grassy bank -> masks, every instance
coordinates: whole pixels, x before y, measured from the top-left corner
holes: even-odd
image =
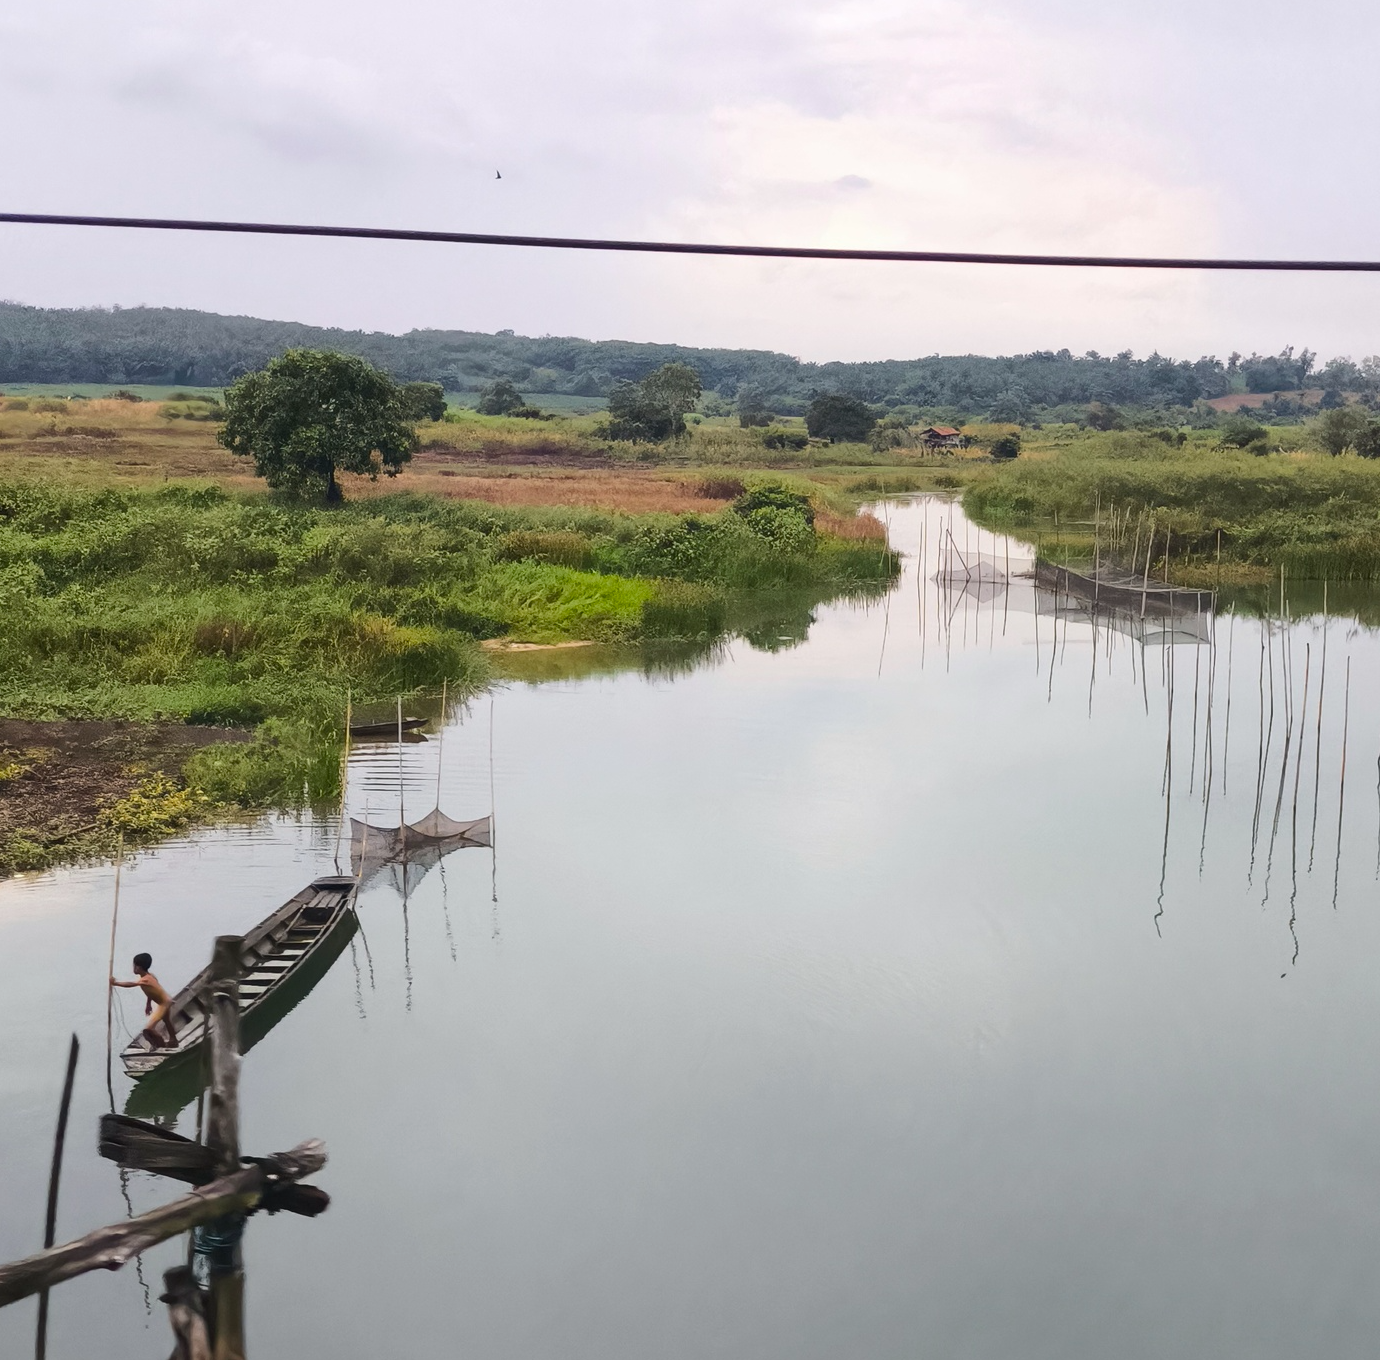
[[[0,716],[34,719],[75,717],[236,726],[255,730],[254,740],[199,749],[184,766],[189,785],[213,804],[278,805],[331,799],[337,791],[339,743],[347,690],[360,704],[448,683],[455,692],[482,686],[490,675],[485,640],[549,643],[579,639],[625,644],[662,640],[709,641],[726,633],[745,601],[779,592],[832,595],[889,579],[897,564],[880,540],[828,532],[831,514],[783,487],[710,514],[631,516],[568,508],[537,510],[401,494],[328,510],[297,507],[207,486],[172,485],[152,491],[57,489],[22,480],[0,485]]]
[[[1210,434],[1177,445],[1143,432],[1088,432],[1032,435],[1021,458],[1006,466],[984,469],[966,489],[964,507],[982,524],[1018,532],[1054,555],[1090,554],[1095,517],[1104,525],[1129,512],[1132,540],[1139,525],[1142,546],[1152,523],[1162,544],[1153,551],[1156,564],[1164,563],[1166,536],[1171,574],[1187,584],[1216,581],[1219,540],[1224,584],[1247,584],[1277,576],[1281,568],[1292,577],[1369,580],[1380,576],[1380,463],[1347,455],[1337,457],[1301,450],[1260,455],[1218,446]]]

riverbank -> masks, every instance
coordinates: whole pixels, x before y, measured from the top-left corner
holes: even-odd
[[[1117,553],[1135,545],[1140,563],[1153,534],[1151,569],[1184,585],[1253,585],[1286,576],[1305,579],[1372,580],[1380,576],[1380,462],[1348,455],[1334,457],[1301,449],[1262,454],[1220,446],[1210,431],[1179,444],[1145,432],[1064,431],[1032,436],[1019,460],[979,471],[964,491],[964,509],[984,527],[1016,533],[1055,558],[1092,557],[1095,523],[1104,549],[1115,532]]]
[[[43,487],[29,480],[0,483],[0,605],[8,623],[0,637],[0,715],[27,720],[84,719],[236,730],[236,740],[207,744],[154,771],[177,787],[150,789],[147,796],[195,795],[182,811],[200,817],[215,808],[320,805],[336,798],[345,707],[448,686],[457,697],[483,688],[493,674],[484,643],[710,646],[739,629],[748,637],[767,600],[819,599],[884,586],[899,568],[877,521],[847,519],[779,479],[748,480],[723,510],[697,515],[623,515],[566,507],[525,509],[404,494],[317,510],[203,484],[120,491]],[[34,865],[92,810],[83,802],[55,813],[14,811],[0,828],[0,869]],[[85,774],[88,786],[110,776],[98,760]],[[102,809],[134,790],[112,784]],[[29,788],[28,771],[15,777],[21,805]]]

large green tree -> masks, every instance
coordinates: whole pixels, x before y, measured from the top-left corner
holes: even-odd
[[[411,457],[418,443],[401,387],[387,374],[359,357],[325,351],[296,349],[269,361],[262,369],[241,376],[224,393],[226,418],[218,439],[230,451],[253,459],[256,473],[272,487],[333,502],[341,499],[336,471],[366,474],[376,479],[380,470],[392,477]]]
[[[808,432],[813,437],[827,439],[831,442],[861,442],[866,440],[876,423],[876,418],[866,403],[851,395],[836,393],[818,396],[811,402],[805,417]]]
[[[616,383],[609,397],[609,437],[618,440],[658,442],[683,435],[685,431],[685,414],[694,408],[703,391],[698,372],[683,363],[672,362],[663,365],[636,383],[622,382]]]

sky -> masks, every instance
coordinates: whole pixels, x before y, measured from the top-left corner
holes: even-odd
[[[1305,11],[1270,0],[1025,0],[1021,4],[958,0],[685,0],[673,7],[636,0],[509,0],[502,5],[433,0],[122,0],[0,6],[0,119],[8,145],[0,201],[8,211],[247,219],[469,231],[917,249],[1380,258],[1380,194],[1366,152],[1380,128],[1380,83],[1372,77],[1380,11],[1353,1],[1322,0]],[[775,349],[817,360],[1067,349],[1196,356],[1307,345],[1325,356],[1380,352],[1380,277],[1237,276],[893,264],[638,257],[427,244],[265,240],[0,225],[0,298],[46,306],[168,305],[391,332],[433,327]]]

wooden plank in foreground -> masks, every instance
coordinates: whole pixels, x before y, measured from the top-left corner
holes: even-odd
[[[292,1183],[320,1170],[327,1162],[323,1142],[310,1139],[290,1151],[277,1154],[211,1182],[183,1198],[121,1223],[100,1228],[77,1240],[0,1267],[0,1308],[79,1275],[98,1269],[115,1270],[158,1243],[188,1231],[193,1227],[228,1215],[250,1213],[282,1182]]]

